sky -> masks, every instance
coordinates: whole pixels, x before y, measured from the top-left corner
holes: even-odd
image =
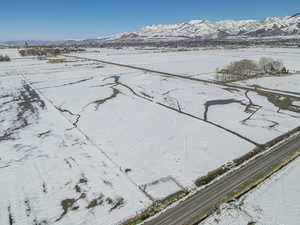
[[[30,0],[0,0],[0,41],[17,40],[54,40],[77,39],[92,38],[109,35],[121,32],[133,31],[146,25],[159,24],[169,24],[182,22],[197,19],[217,20],[230,19],[236,20],[243,19],[261,19],[272,16],[287,16],[300,12],[300,0],[251,0],[247,1],[241,0],[124,0],[120,1],[116,0]]]

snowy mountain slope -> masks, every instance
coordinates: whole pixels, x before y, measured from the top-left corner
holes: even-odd
[[[188,39],[192,38],[209,39],[216,39],[232,37],[259,37],[282,36],[300,35],[300,14],[296,14],[292,16],[280,17],[270,17],[263,20],[243,20],[239,21],[227,20],[222,21],[194,20],[187,22],[177,24],[159,25],[153,25],[142,28],[134,32],[121,33],[110,37],[109,40],[128,39]]]

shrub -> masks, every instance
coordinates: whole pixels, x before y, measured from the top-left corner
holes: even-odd
[[[6,55],[0,55],[0,62],[6,62],[11,61],[10,57],[9,57]]]

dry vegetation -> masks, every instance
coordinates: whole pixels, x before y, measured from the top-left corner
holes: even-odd
[[[154,202],[152,206],[151,206],[147,209],[141,213],[134,217],[122,223],[122,225],[136,225],[141,223],[147,219],[155,215],[160,212],[167,207],[173,203],[181,199],[189,194],[190,193],[186,190],[181,190],[183,191],[179,191],[171,195],[160,201]]]
[[[235,159],[230,163],[225,164],[222,166],[195,180],[195,186],[200,187],[209,184],[217,178],[223,175],[227,172],[234,168],[236,168],[259,154],[265,151],[271,147],[290,137],[296,133],[300,132],[300,127],[298,127],[260,146],[255,148],[251,151],[245,154],[240,157]],[[136,225],[141,223],[147,219],[159,213],[170,205],[174,203],[188,195],[191,192],[187,190],[183,190],[169,196],[164,199],[160,201],[154,202],[153,205],[136,216],[123,222],[122,225]]]
[[[289,72],[284,65],[282,61],[264,57],[257,62],[252,60],[245,59],[238,61],[232,63],[223,69],[219,70],[217,68],[217,74],[221,74],[221,76],[218,75],[218,78],[224,81],[233,81],[246,79],[267,75],[280,75],[289,74]]]
[[[52,63],[53,64],[58,63],[62,63],[66,62],[65,59],[50,59],[46,62],[48,63]]]
[[[300,126],[284,134],[279,136],[264,144],[255,148],[251,151],[233,160],[231,164],[226,164],[222,166],[195,180],[195,185],[199,187],[210,183],[218,177],[225,174],[227,172],[233,168],[235,168],[246,162],[256,156],[262,152],[266,151],[266,150],[290,137],[296,133],[300,132]]]
[[[43,56],[54,57],[61,54],[66,54],[72,52],[84,51],[84,49],[82,49],[74,47],[56,48],[53,48],[49,47],[50,48],[28,48],[20,50],[19,51],[20,55],[23,56],[36,56],[40,57]]]
[[[11,61],[10,57],[6,55],[0,55],[0,62],[6,62]]]

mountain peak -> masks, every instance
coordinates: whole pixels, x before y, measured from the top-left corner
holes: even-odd
[[[115,35],[111,37],[111,40],[115,40],[119,39],[126,40],[128,39],[133,40],[141,40],[145,41],[149,40],[153,41],[154,40],[183,40],[196,38],[206,40],[211,39],[242,38],[286,37],[290,37],[291,36],[300,38],[300,12],[290,17],[289,16],[283,17],[269,17],[262,20],[238,20],[240,21],[232,20],[213,21],[205,20],[193,20],[177,24],[161,24],[144,27],[134,32],[123,33],[122,35]]]
[[[300,17],[300,13],[295,13],[297,14],[292,15],[290,18]]]
[[[206,20],[191,20],[187,23],[192,24],[198,24],[203,22]]]

